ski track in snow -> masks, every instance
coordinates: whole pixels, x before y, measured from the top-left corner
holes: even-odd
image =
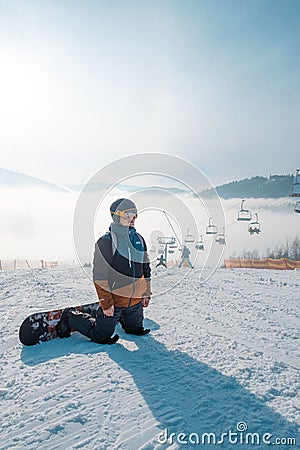
[[[145,312],[145,325],[151,327],[151,335],[140,337],[125,335],[119,326],[120,341],[112,346],[99,346],[77,333],[64,340],[57,339],[34,347],[23,347],[18,340],[18,328],[24,318],[34,312],[96,301],[96,295],[91,281],[80,268],[72,266],[46,270],[0,272],[1,290],[1,303],[4,319],[0,332],[1,369],[0,374],[0,448],[4,450],[16,449],[99,449],[138,450],[188,448],[198,448],[194,445],[158,444],[157,435],[167,428],[169,433],[214,433],[218,436],[229,430],[236,431],[236,423],[243,421],[247,423],[249,432],[271,433],[276,437],[295,437],[300,420],[299,389],[299,334],[300,271],[234,270],[219,269],[205,284],[200,284],[198,269],[191,272],[177,284],[186,268],[154,270],[154,290],[165,290],[177,285],[165,293],[154,297]],[[223,448],[229,449],[250,447],[227,443]],[[297,448],[286,445],[279,448]],[[253,448],[270,448],[262,445]],[[213,444],[199,447],[211,448]]]

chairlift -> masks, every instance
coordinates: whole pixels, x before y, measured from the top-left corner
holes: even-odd
[[[201,234],[200,239],[200,240],[195,243],[195,247],[197,251],[198,250],[204,251],[204,244],[203,239]]]
[[[297,201],[295,205],[294,210],[296,213],[300,213],[300,201]]]
[[[256,220],[250,223],[248,229],[250,235],[256,234],[258,234],[262,231],[261,230],[260,224],[258,220],[258,215],[256,212],[254,215],[256,218]]]
[[[212,235],[217,234],[218,231],[216,226],[212,224],[212,219],[210,216],[209,220],[209,224],[206,229],[206,234]]]
[[[292,192],[293,193],[289,195],[292,197],[300,197],[300,169],[296,169],[296,172],[293,178]]]
[[[191,243],[195,241],[195,239],[194,235],[193,235],[189,233],[189,229],[187,229],[187,234],[185,238],[185,243]]]
[[[160,245],[158,248],[158,253],[160,254],[165,251],[163,250],[165,249],[163,245]]]
[[[237,222],[238,221],[250,221],[252,219],[252,215],[251,211],[248,210],[243,207],[245,200],[242,200],[241,204],[241,208],[238,212]]]
[[[169,244],[169,248],[174,249],[178,248],[178,243],[177,245],[176,238],[174,237],[172,237],[172,239],[170,243]]]
[[[169,254],[173,254],[176,252],[173,250],[169,249],[168,252]]]
[[[171,245],[175,244],[176,239],[174,237],[162,236],[157,238],[158,244],[160,245],[173,244]]]
[[[218,233],[218,235],[216,237],[215,241],[221,245],[226,245],[225,230],[224,226],[223,228],[223,233]]]

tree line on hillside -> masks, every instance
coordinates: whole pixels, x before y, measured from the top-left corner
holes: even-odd
[[[266,252],[262,256],[262,258],[269,258],[276,259],[287,258],[291,260],[300,261],[300,239],[297,235],[293,240],[288,239],[281,245],[277,245],[273,248],[267,248]],[[251,259],[257,260],[261,259],[259,251],[256,249],[251,251],[243,250],[237,254],[236,250],[230,258]]]
[[[215,188],[219,196],[224,199],[235,198],[277,198],[286,197],[290,195],[292,191],[293,177],[292,175],[270,175],[269,178],[260,176],[256,176],[249,179],[248,178],[218,186]],[[201,193],[201,196],[206,197],[210,197],[214,191],[210,189]]]

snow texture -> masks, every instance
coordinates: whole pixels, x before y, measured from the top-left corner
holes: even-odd
[[[18,340],[18,328],[25,317],[34,312],[80,304],[96,300],[96,295],[91,281],[80,268],[72,266],[46,270],[0,272],[2,313],[4,319],[0,330],[1,344],[0,403],[0,448],[4,450],[18,449],[104,449],[137,450],[189,448],[262,449],[271,447],[267,444],[253,445],[242,443],[204,444],[180,443],[179,432],[191,438],[192,434],[214,433],[218,438],[230,430],[237,433],[237,424],[244,422],[248,428],[244,433],[240,427],[239,439],[247,433],[272,434],[272,438],[298,438],[299,412],[299,312],[300,288],[299,271],[277,271],[241,269],[231,270],[220,269],[204,284],[200,284],[198,270],[192,271],[176,286],[185,268],[155,270],[155,289],[173,288],[164,294],[154,297],[145,312],[145,326],[151,328],[151,334],[141,337],[126,335],[118,325],[119,342],[112,346],[100,346],[76,332],[68,339],[58,339],[32,347],[23,347]],[[161,433],[167,429],[169,441],[164,443]],[[297,445],[282,445],[278,448],[297,448]]]

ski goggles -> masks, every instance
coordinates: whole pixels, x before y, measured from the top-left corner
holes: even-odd
[[[126,219],[130,219],[137,218],[137,210],[135,209],[127,209],[129,210],[119,211],[112,212],[112,214],[122,217]]]

